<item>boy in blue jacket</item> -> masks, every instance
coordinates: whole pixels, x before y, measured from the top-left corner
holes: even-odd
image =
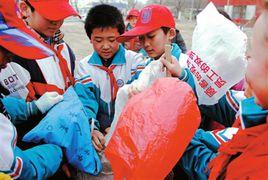
[[[120,42],[133,38],[137,36],[142,40],[142,44],[144,49],[147,53],[150,58],[141,64],[139,64],[138,69],[134,76],[133,75],[132,81],[138,78],[140,73],[148,64],[154,60],[164,59],[160,57],[164,54],[165,48],[165,44],[170,44],[172,40],[176,34],[175,29],[175,22],[173,17],[171,13],[165,6],[159,5],[151,5],[142,9],[135,28],[134,28],[118,37],[117,40]],[[238,108],[239,101],[244,97],[238,92],[231,91],[226,94],[226,96],[220,100],[221,102],[218,107],[210,106],[211,107],[204,106],[199,107],[207,110],[206,111],[203,116],[208,116],[209,118],[216,119],[221,123],[228,127],[232,125],[236,115]],[[180,49],[176,44],[172,43],[172,47],[171,52],[173,59],[177,65],[185,66],[185,56]],[[184,69],[186,70],[182,71],[181,79],[188,82],[194,88],[194,82],[192,76],[189,76],[190,73],[188,69]],[[218,115],[217,109],[226,109],[223,114]],[[138,93],[138,90],[132,89],[130,94],[134,94]],[[227,120],[226,122],[225,118],[226,116],[233,117]],[[164,21],[160,16],[165,16]]]
[[[94,123],[91,123],[95,125],[92,134],[92,138],[93,144],[96,150],[100,151],[104,149],[104,135],[109,131],[114,115],[114,105],[118,89],[131,80],[138,67],[137,65],[143,61],[143,56],[130,50],[126,50],[121,44],[116,41],[116,37],[123,33],[125,29],[123,18],[121,12],[116,7],[105,4],[101,4],[90,9],[85,22],[85,29],[88,37],[94,48],[94,52],[77,63],[75,79],[76,77],[76,90],[84,105],[92,109],[90,116]]]
[[[155,5],[150,5],[143,8],[140,12],[140,16],[139,16],[135,27],[121,35],[117,39],[118,42],[124,42],[134,38],[138,36],[142,43],[143,48],[149,58],[144,62],[138,65],[138,69],[134,76],[133,75],[132,81],[138,78],[140,73],[148,64],[154,60],[158,60],[164,53],[166,44],[170,44],[172,45],[171,54],[179,61],[182,55],[181,50],[177,44],[171,43],[173,38],[176,36],[175,25],[175,21],[170,10],[166,7],[162,5],[158,5],[154,4]]]

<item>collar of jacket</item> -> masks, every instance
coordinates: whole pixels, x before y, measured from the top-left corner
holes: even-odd
[[[125,50],[124,48],[120,43],[119,48],[114,57],[112,61],[111,65],[122,65],[126,63]],[[95,50],[90,58],[89,57],[88,63],[92,65],[101,66],[103,66],[102,62],[100,57],[96,51]]]
[[[255,103],[254,98],[254,97],[250,98],[249,98],[242,101],[240,105],[240,114],[241,112],[240,118],[242,126],[243,129],[248,128],[262,124],[267,123],[266,121],[267,119],[268,113],[268,109],[264,109],[260,106]]]

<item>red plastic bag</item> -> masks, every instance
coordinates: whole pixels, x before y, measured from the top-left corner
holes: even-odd
[[[113,170],[115,179],[148,179],[152,178],[157,179],[164,179],[167,174],[171,171],[180,158],[199,125],[200,121],[200,114],[196,103],[196,99],[194,93],[189,85],[174,78],[163,78],[156,81],[152,86],[141,93],[131,98],[122,112],[115,130],[109,143],[105,151],[106,156],[110,162]]]

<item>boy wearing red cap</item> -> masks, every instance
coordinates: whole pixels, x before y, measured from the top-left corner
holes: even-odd
[[[135,9],[131,9],[128,14],[126,18],[127,23],[126,27],[126,31],[128,31],[135,27],[138,17],[140,13],[139,14],[139,10]],[[129,41],[124,43],[124,47],[127,49],[132,50],[136,52],[139,52],[141,48],[141,43],[138,38],[134,38]]]
[[[48,1],[44,0],[21,0],[18,5],[23,19],[30,28],[37,33],[44,42],[51,47],[54,55],[46,58],[43,58],[30,61],[22,57],[15,57],[13,63],[20,68],[16,68],[10,65],[5,69],[5,72],[1,72],[1,75],[7,77],[14,76],[18,77],[13,80],[4,82],[3,79],[1,83],[11,92],[11,96],[26,99],[27,101],[31,101],[39,97],[47,91],[55,91],[61,94],[74,82],[72,73],[74,68],[74,56],[71,50],[66,43],[61,40],[56,41],[53,37],[62,25],[64,18],[74,15],[78,15],[68,2],[67,0],[52,0]],[[31,53],[30,51],[25,53]]]
[[[126,27],[127,32],[128,31],[135,27],[136,23],[140,13],[139,10],[135,9],[131,9],[128,14],[126,18],[126,19],[128,23]]]
[[[76,78],[78,83],[86,86],[86,95],[90,97],[88,106],[98,110],[92,113],[92,118],[97,119],[93,122],[100,123],[100,128],[96,127],[92,134],[93,143],[96,149],[100,152],[104,147],[104,138],[103,134],[107,133],[112,122],[114,114],[115,99],[117,94],[118,89],[131,80],[132,76],[137,70],[137,65],[143,61],[142,55],[126,49],[116,41],[116,37],[123,33],[125,29],[123,18],[121,12],[115,7],[104,4],[93,7],[89,12],[85,22],[85,29],[91,43],[93,44],[94,52],[90,55],[78,62]]]
[[[35,58],[28,60],[31,58],[26,58],[18,54],[14,57],[12,63],[8,63],[6,68],[1,71],[0,81],[3,86],[10,92],[10,96],[24,99],[27,101],[32,101],[37,99],[45,93],[54,91],[62,95],[68,87],[74,83],[74,79],[71,71],[74,69],[74,56],[70,48],[62,40],[56,41],[53,37],[62,25],[64,18],[73,15],[78,15],[71,6],[67,0],[21,0],[18,5],[23,19],[36,35],[39,36],[44,48],[50,49],[51,53],[50,56]],[[19,138],[35,125],[33,124],[22,124],[17,128],[19,133]],[[24,51],[25,54],[31,54],[34,47],[39,45],[37,43],[33,43],[30,50]],[[18,143],[22,143],[19,139]]]
[[[177,44],[171,43],[173,38],[176,36],[175,26],[175,22],[172,14],[168,8],[162,5],[150,5],[143,8],[140,13],[136,26],[131,30],[126,32],[117,38],[117,41],[124,42],[139,36],[142,43],[143,48],[146,52],[149,57],[149,59],[139,65],[139,67],[136,73],[131,80],[137,79],[140,73],[148,64],[154,60],[158,60],[164,53],[166,44],[171,44],[172,48],[171,51],[171,55],[175,57],[184,67],[185,65],[184,59],[187,58],[185,54],[181,53],[181,50]],[[132,94],[138,93],[134,88]]]
[[[178,66],[184,66],[185,68],[186,61],[185,61],[188,57],[181,53],[181,51],[176,44],[172,44],[172,48],[171,53],[173,55],[172,62],[177,65],[175,68],[167,65],[168,60],[163,56],[165,48],[164,49],[165,44],[170,43],[172,38],[175,36],[175,32],[174,28],[175,24],[173,17],[171,13],[165,6],[157,5],[151,5],[146,7],[141,10],[141,14],[138,20],[136,27],[120,36],[117,40],[121,42],[132,38],[136,36],[139,36],[143,43],[144,48],[147,53],[151,58],[146,62],[139,66],[143,68],[147,65],[153,60],[160,58],[164,65],[166,65],[171,72],[173,76],[180,76],[181,79],[190,83],[188,84],[193,84],[193,79],[188,77],[188,70],[180,71],[181,75],[175,74],[181,69],[176,67]],[[227,97],[221,100],[223,105],[220,107],[227,109],[224,114],[231,116],[228,122],[225,120],[224,115],[218,115],[217,120],[222,123],[226,126],[231,126],[234,122],[237,111],[239,96],[230,92],[228,98]],[[205,109],[209,109],[207,113],[210,116],[214,116],[217,108],[210,108],[204,107]],[[130,94],[135,94],[139,92],[135,89],[131,89]],[[134,78],[138,78],[140,71],[139,69]],[[166,19],[161,18],[164,14]],[[226,102],[229,100],[231,101],[230,103]],[[201,108],[204,106],[200,106]]]
[[[12,178],[29,179],[44,179],[53,175],[59,167],[62,159],[62,151],[60,147],[50,144],[42,145],[23,151],[16,146],[17,135],[15,127],[11,124],[18,125],[30,121],[29,117],[44,113],[50,109],[54,105],[63,99],[62,96],[55,92],[46,93],[37,100],[27,103],[22,99],[17,99],[13,97],[4,97],[10,93],[0,83],[0,140],[1,144],[0,153],[0,172],[7,174]],[[32,33],[17,16],[15,9],[15,3],[13,0],[9,0],[9,2],[4,2],[1,0],[0,13],[0,72],[6,67],[8,62],[12,61],[15,53],[25,58],[43,58],[51,55],[50,50],[43,45]],[[24,52],[29,50],[29,49],[33,50],[31,54]]]

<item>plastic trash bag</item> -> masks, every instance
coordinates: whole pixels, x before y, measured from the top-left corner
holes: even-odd
[[[193,33],[192,44],[192,51],[188,53],[187,65],[194,77],[199,104],[210,105],[217,103],[220,98],[234,85],[244,78],[246,70],[246,60],[247,36],[232,22],[219,13],[212,2],[197,16],[197,25]]]
[[[129,100],[123,110],[110,141],[105,151],[105,155],[110,162],[113,170],[115,179],[146,179],[150,178],[159,179],[163,179],[172,169],[178,161],[194,134],[200,123],[200,114],[196,102],[196,98],[190,86],[186,83],[180,81],[174,78],[161,78],[151,85],[153,86],[134,96]]]
[[[149,87],[154,81],[160,78],[166,77],[167,73],[166,74],[166,70],[163,70],[163,64],[158,60],[154,60],[156,61],[153,61],[145,67],[145,68],[140,74],[138,79],[133,81],[131,84],[124,85],[117,93],[117,97],[115,103],[115,113],[113,121],[111,125],[111,128],[109,132],[106,136],[106,147],[115,129],[119,117],[129,98],[129,91],[128,89],[132,86],[134,87],[141,92],[142,91]]]
[[[121,88],[119,90],[117,93],[117,97],[115,103],[115,112],[113,121],[111,125],[111,128],[109,132],[106,136],[106,146],[107,146],[116,126],[119,117],[129,98],[129,89],[130,87],[134,87],[141,92],[142,91],[151,86],[152,83],[156,80],[160,78],[167,77],[167,73],[165,68],[164,68],[162,63],[158,60],[155,60],[146,66],[144,70],[140,73],[139,78],[134,81],[130,84],[125,85]],[[186,62],[188,58],[188,56],[182,53],[181,53],[179,58],[179,62],[182,67],[187,67]]]
[[[93,175],[97,175],[102,169],[100,159],[92,144],[91,140],[91,136],[89,124],[87,116],[82,104],[79,99],[72,86],[64,93],[64,100],[53,107],[42,120],[39,124],[23,137],[23,140],[27,142],[33,142],[37,143],[42,142],[58,145],[61,147],[65,148],[66,152],[67,159],[70,164],[84,172],[89,173]]]

